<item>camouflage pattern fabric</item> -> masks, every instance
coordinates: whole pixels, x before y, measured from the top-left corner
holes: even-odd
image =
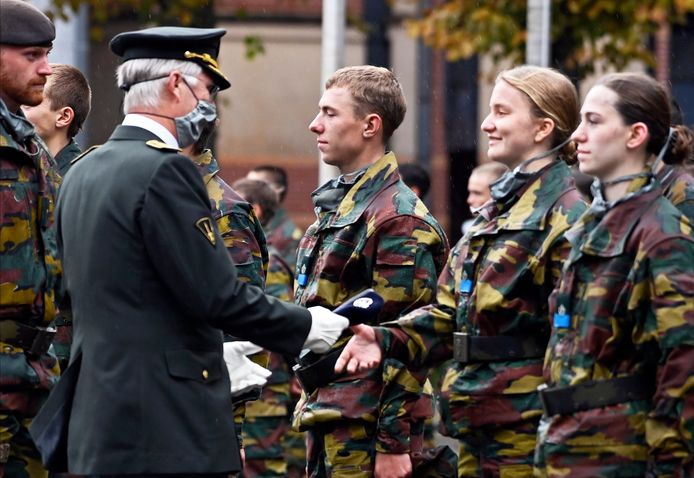
[[[365,288],[372,287],[385,299],[385,304],[374,324],[393,319],[407,310],[429,303],[435,296],[435,278],[444,265],[448,247],[444,232],[422,203],[400,179],[394,154],[388,153],[369,167],[350,185],[335,179],[313,193],[314,204],[333,194],[335,205],[319,211],[317,220],[307,231],[300,244],[297,264],[295,302],[307,306],[320,305],[332,309]],[[383,368],[339,377],[337,381],[315,391],[309,396],[303,395],[296,408],[293,424],[296,429],[306,430],[318,424],[330,423],[339,428],[355,422],[375,428],[378,451],[403,454],[409,451],[410,422],[409,413],[419,396],[421,385],[400,365],[392,363]],[[345,336],[334,345],[338,348],[347,341]],[[397,398],[382,396],[383,389]]]
[[[657,182],[644,177],[633,179],[629,185],[629,194],[604,212],[592,207],[566,235],[572,246],[559,286],[550,299],[550,312],[556,318],[544,366],[544,376],[549,388],[566,386],[640,374],[655,390],[652,400],[631,401],[574,412],[570,415],[543,416],[537,447],[537,476],[692,477],[694,449],[694,286],[692,267],[694,244],[691,224],[664,198]]]
[[[469,231],[452,250],[446,267],[440,277],[436,304],[416,310],[382,330],[386,346],[392,355],[407,361],[414,368],[434,366],[453,357],[453,332],[457,331],[479,336],[511,336],[520,337],[549,335],[548,298],[559,278],[563,261],[568,256],[569,245],[562,235],[586,208],[565,163],[559,159],[518,183],[516,188],[486,206]],[[439,399],[442,432],[468,443],[463,449],[472,451],[476,456],[460,458],[466,463],[475,463],[474,467],[462,467],[460,476],[504,476],[506,472],[522,470],[521,477],[531,474],[534,443],[527,443],[528,429],[536,427],[542,412],[536,388],[542,383],[542,358],[525,358],[465,364],[453,360],[443,377]],[[482,442],[486,444],[484,450],[475,445]]]
[[[284,476],[288,475],[289,460],[285,457],[284,438],[290,427],[289,413],[290,397],[291,366],[283,356],[271,352],[268,368],[273,372],[264,388],[258,401],[247,402],[245,420],[243,426],[243,439],[246,456],[243,473],[245,478],[260,478]],[[271,245],[269,249],[270,259],[265,293],[286,301],[291,301],[293,296],[293,271]],[[305,468],[305,446],[304,448],[304,464]]]
[[[296,262],[298,247],[303,234],[291,219],[284,208],[280,207],[273,217],[265,227],[266,231],[268,244],[275,247],[285,262],[290,265],[293,269]]]
[[[690,222],[694,222],[694,177],[680,168],[666,165],[655,175],[662,187],[664,196],[685,216],[689,219]]]
[[[69,143],[58,152],[55,157],[55,161],[59,170],[60,175],[63,176],[68,172],[71,166],[71,162],[82,153],[82,150],[77,142],[73,138]]]
[[[373,478],[374,471],[375,450],[373,444],[375,440],[373,427],[364,422],[353,421],[339,426],[322,425],[312,428],[308,431],[307,452],[307,472],[308,478],[325,478],[338,477],[361,478]]]
[[[211,204],[212,214],[225,245],[236,267],[239,280],[264,288],[268,263],[268,252],[266,240],[262,227],[251,205],[232,189],[219,175],[219,165],[209,149],[193,159],[203,179]],[[245,413],[245,401],[237,399],[234,403],[234,415],[240,441],[242,436],[241,431]],[[266,368],[269,360],[268,352],[263,351],[251,356],[251,360]]]
[[[12,320],[28,326],[48,326],[56,316],[62,270],[59,258],[54,221],[55,194],[61,180],[53,159],[43,147],[33,128],[21,114],[12,115],[0,99],[0,320]],[[30,357],[20,348],[10,343],[11,337],[0,337],[0,448],[5,464],[0,463],[0,476],[3,470],[21,476],[25,473],[35,476],[43,475],[26,427],[57,380],[59,373],[58,361],[52,351],[37,357]],[[23,130],[11,129],[11,125],[18,125]]]
[[[255,215],[252,206],[230,187],[219,175],[219,166],[211,151],[207,150],[194,159],[203,178],[211,203],[213,215],[225,244],[235,264],[239,278],[243,281],[259,287],[264,287],[266,273],[268,265],[268,254],[266,238],[259,221]]]

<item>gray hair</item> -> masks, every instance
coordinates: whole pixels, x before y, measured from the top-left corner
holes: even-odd
[[[134,59],[125,62],[117,68],[116,77],[118,87],[122,89],[131,85],[127,90],[124,98],[123,111],[126,115],[134,108],[139,107],[156,108],[160,104],[162,88],[166,81],[166,75],[175,70],[186,76],[191,87],[197,84],[197,75],[202,72],[202,67],[193,62],[177,60],[157,59]],[[155,78],[159,78],[151,81],[145,81]]]

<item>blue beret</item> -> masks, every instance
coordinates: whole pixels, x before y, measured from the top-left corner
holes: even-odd
[[[221,37],[227,33],[224,29],[216,28],[162,27],[155,27],[141,30],[121,33],[112,38],[110,45],[111,50],[125,61],[144,58],[172,59],[196,62],[211,76],[215,84],[222,89],[230,88],[230,82],[221,70],[217,62]]]

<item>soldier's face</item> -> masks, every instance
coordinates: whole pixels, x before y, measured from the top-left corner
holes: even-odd
[[[609,180],[627,174],[624,168],[629,168],[629,164],[624,160],[628,153],[627,143],[631,135],[632,128],[624,123],[621,116],[614,106],[618,98],[617,94],[613,90],[601,85],[592,88],[586,97],[581,110],[581,122],[571,137],[576,142],[580,172],[597,177],[603,180]]]
[[[490,175],[482,173],[472,173],[468,182],[468,193],[467,202],[471,210],[471,211],[475,210],[485,204],[491,198],[489,185],[492,179]]]
[[[57,128],[57,123],[61,116],[61,112],[62,108],[54,111],[51,107],[51,101],[45,94],[43,100],[38,106],[23,106],[22,108],[24,113],[27,118],[34,126],[38,134],[46,141],[54,134]]]
[[[365,121],[356,117],[354,109],[354,101],[351,93],[347,89],[340,87],[332,87],[325,91],[319,103],[319,112],[310,124],[308,129],[317,135],[317,146],[322,160],[327,164],[338,167],[343,174],[359,169],[356,165],[360,164],[360,157],[365,148],[365,140],[364,135]]]
[[[490,160],[498,161],[512,168],[529,158],[548,149],[546,141],[537,141],[536,137],[542,122],[532,114],[532,105],[526,95],[505,81],[501,80],[495,84],[489,103],[490,112],[481,124],[482,131],[486,133],[488,138],[488,148],[487,155]]]
[[[49,47],[0,45],[0,95],[12,112],[16,112],[21,105],[34,106],[40,104],[43,98],[43,89],[48,77],[52,72],[48,62],[48,55],[50,51]]]

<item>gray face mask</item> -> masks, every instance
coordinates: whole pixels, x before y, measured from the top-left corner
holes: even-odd
[[[187,114],[181,117],[177,117],[173,118],[175,125],[179,146],[184,148],[191,145],[197,141],[205,130],[214,127],[217,117],[216,105],[199,99],[196,107]]]

